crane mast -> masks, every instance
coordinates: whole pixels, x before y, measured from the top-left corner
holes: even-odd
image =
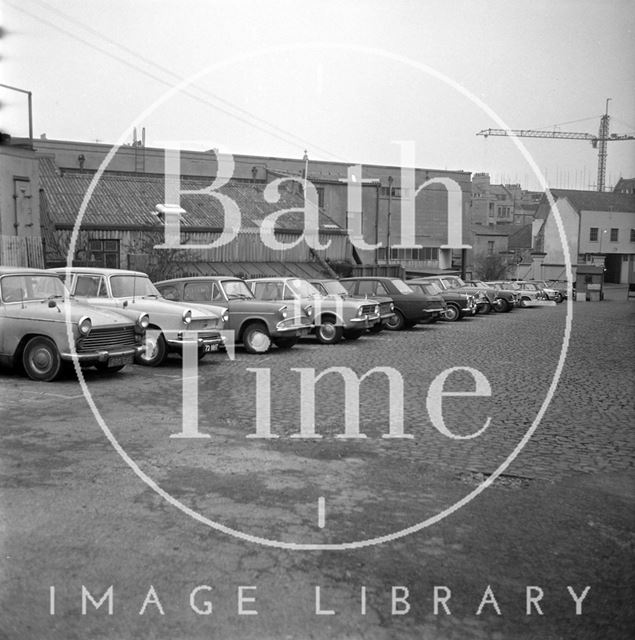
[[[527,129],[484,129],[476,134],[486,137],[490,136],[508,136],[542,138],[588,140],[593,147],[598,149],[597,191],[603,191],[605,184],[607,152],[607,143],[614,141],[635,140],[635,136],[622,134],[610,134],[609,127],[610,117],[608,113],[608,104],[611,99],[607,98],[605,114],[601,117],[599,129],[597,135],[586,133],[537,130]]]

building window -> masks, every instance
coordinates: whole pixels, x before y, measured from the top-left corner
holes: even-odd
[[[630,232],[630,242],[635,242],[635,229],[631,229]]]
[[[598,233],[599,229],[596,227],[591,227],[590,230],[589,241],[593,242],[597,242],[598,240]]]
[[[104,239],[100,240],[90,240],[89,245],[89,253],[91,260],[97,267],[108,268],[120,268],[120,248],[118,239]]]
[[[394,260],[399,261],[403,260],[424,261],[438,261],[438,248],[434,247],[424,247],[422,248],[391,248],[390,253],[390,260]],[[377,250],[377,260],[386,260],[386,247],[382,247]]]
[[[610,231],[610,241],[613,242],[618,242],[619,234],[619,229],[615,228],[611,228]]]
[[[488,255],[493,255],[494,251],[494,241],[488,241],[487,251]]]

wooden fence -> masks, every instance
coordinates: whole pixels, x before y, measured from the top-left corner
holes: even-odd
[[[6,266],[16,266],[25,267],[44,268],[45,264],[43,251],[42,240],[39,236],[14,236],[0,235],[0,264]]]

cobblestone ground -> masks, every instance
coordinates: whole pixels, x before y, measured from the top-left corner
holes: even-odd
[[[575,303],[569,332],[566,305],[525,309],[364,338],[328,348],[307,339],[293,349],[253,357],[238,348],[234,362],[218,353],[201,361],[197,379],[183,381],[178,357],[159,369],[129,368],[107,379],[87,370],[84,378],[103,423],[102,430],[74,378],[41,385],[5,371],[0,374],[3,420],[2,483],[3,536],[0,638],[591,638],[630,637],[633,631],[633,463],[635,308],[622,289],[612,289],[603,303]],[[310,394],[301,392],[301,376],[346,366],[360,377],[375,367],[391,368],[395,394],[390,404],[388,377],[377,371],[360,385],[360,438],[342,439],[354,403],[338,373],[327,373],[315,387],[315,428],[321,439],[299,439],[302,410],[310,407]],[[473,391],[478,370],[489,383],[491,395],[442,398],[444,425],[456,438],[434,427],[434,410],[442,402],[428,399],[434,379],[452,367],[444,391]],[[199,390],[197,428],[201,438],[169,438],[182,431],[182,386]],[[113,585],[113,614],[89,604],[82,616],[82,584],[97,598]],[[243,608],[258,610],[258,615],[238,615],[238,587],[250,585]],[[403,400],[403,438],[382,438],[400,424],[394,412]],[[273,546],[345,545],[349,548],[303,550]],[[268,422],[273,439],[247,438]],[[198,615],[191,603],[202,611],[206,599],[214,601],[211,615]],[[104,429],[121,446],[129,465],[108,441]],[[527,591],[543,598],[527,612]],[[55,586],[55,615],[50,615],[50,587]],[[574,602],[589,587],[578,616]],[[568,340],[561,376],[558,365]],[[451,594],[445,606],[433,600]],[[270,388],[270,406],[262,398]]]

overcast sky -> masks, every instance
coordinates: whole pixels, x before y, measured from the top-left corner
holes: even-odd
[[[635,135],[635,0],[407,0],[241,1],[193,0],[2,0],[2,83],[33,91],[34,134],[54,139],[115,142],[135,123],[146,128],[146,144],[162,146],[165,140],[186,140],[191,148],[301,158],[306,148],[310,159],[338,160],[353,163],[401,164],[398,140],[414,141],[417,167],[489,172],[495,182],[520,182],[525,188],[540,188],[532,169],[510,138],[476,136],[479,130],[500,126],[488,111],[492,110],[509,128],[543,128],[595,133],[609,97],[612,133]],[[597,153],[587,141],[522,139],[551,186],[593,189],[597,179]],[[26,96],[0,88],[2,129],[16,136],[28,135]],[[607,182],[610,187],[619,177],[635,177],[635,140],[608,144]],[[187,87],[166,96],[181,80],[197,76]]]

